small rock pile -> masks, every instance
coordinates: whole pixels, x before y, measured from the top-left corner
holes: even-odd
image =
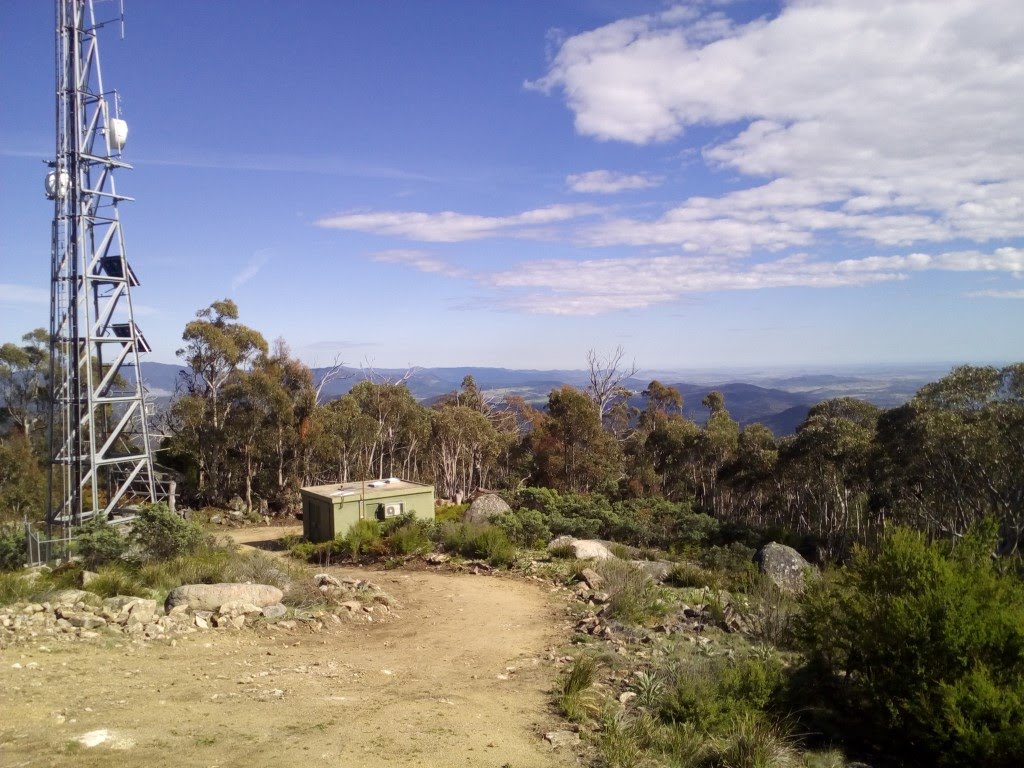
[[[205,630],[239,629],[269,620],[268,628],[288,630],[302,628],[320,632],[328,624],[342,625],[342,619],[372,621],[395,617],[396,601],[377,585],[365,580],[318,574],[313,583],[327,602],[336,605],[332,610],[296,611],[294,618],[286,619],[289,610],[282,604],[283,592],[270,585],[229,583],[184,585],[170,591],[162,610],[155,600],[131,596],[118,596],[105,599],[84,590],[68,589],[54,593],[43,603],[18,603],[0,608],[0,649],[19,643],[44,638],[63,640],[100,638],[100,632],[124,634],[139,640],[161,640]]]
[[[143,639],[161,639],[190,630],[189,621],[159,613],[155,600],[129,596],[120,596],[104,599],[83,590],[68,589],[55,593],[44,603],[19,603],[0,608],[0,627],[6,631],[0,632],[0,648],[36,638],[50,638],[66,640],[97,638],[100,630],[114,631]]]
[[[709,625],[728,632],[749,632],[749,628],[739,606],[732,602],[728,594],[723,592],[720,596],[720,607],[716,610],[710,602],[697,603],[691,606],[684,603],[660,625],[660,630],[666,634],[701,634]]]
[[[350,577],[335,577],[325,573],[320,573],[313,576],[313,582],[320,594],[330,602],[344,609],[350,618],[372,621],[375,613],[380,616],[392,614],[392,608],[399,608],[398,602],[378,585],[367,580]]]

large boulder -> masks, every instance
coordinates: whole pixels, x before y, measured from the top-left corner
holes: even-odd
[[[485,522],[500,514],[510,511],[511,507],[499,496],[495,494],[487,494],[479,497],[471,504],[464,514],[463,521],[476,523]]]
[[[280,603],[283,597],[283,592],[275,586],[258,584],[221,583],[217,584],[193,584],[180,586],[170,592],[165,603],[165,610],[169,613],[174,607],[185,606],[190,610],[218,611],[223,604],[237,602],[249,604],[260,608]]]
[[[561,536],[549,542],[549,550],[568,546],[572,548],[576,558],[582,560],[602,560],[614,557],[606,544],[598,540],[590,540],[576,539],[566,536]]]
[[[755,554],[754,559],[761,573],[765,575],[782,590],[792,593],[801,593],[804,587],[806,574],[813,571],[813,567],[793,548],[775,542],[771,542],[763,547]]]

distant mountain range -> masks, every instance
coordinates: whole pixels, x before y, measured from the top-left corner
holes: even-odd
[[[704,373],[699,381],[674,381],[671,374],[659,373],[658,380],[679,390],[683,397],[685,416],[702,424],[708,415],[700,401],[712,390],[722,392],[729,413],[742,425],[761,423],[771,428],[776,435],[792,434],[814,404],[830,398],[848,396],[860,398],[884,408],[897,406],[907,401],[920,387],[945,375],[950,368],[937,366],[879,368],[849,375],[812,373],[797,375],[782,373],[776,375],[758,374],[743,375],[744,381]],[[551,390],[566,385],[583,388],[588,381],[587,372],[580,370],[541,370],[469,367],[415,368],[405,381],[415,398],[428,405],[444,395],[458,389],[466,375],[472,375],[483,392],[496,401],[515,393],[538,407],[545,403]],[[180,380],[180,366],[145,361],[141,367],[144,383],[160,405],[168,404]],[[359,368],[345,368],[341,376],[329,382],[322,393],[326,399],[339,398],[370,373]],[[642,408],[643,400],[640,394],[651,378],[637,377],[624,382],[635,393],[630,403]],[[398,381],[407,375],[407,369],[374,369],[373,380]],[[328,369],[313,369],[315,380],[319,380]]]

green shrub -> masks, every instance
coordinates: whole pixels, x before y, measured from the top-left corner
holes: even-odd
[[[389,550],[395,553],[404,555],[421,553],[432,549],[432,543],[425,533],[423,526],[414,523],[396,528],[386,537],[385,541]]]
[[[95,570],[104,564],[118,560],[128,549],[130,542],[117,528],[108,524],[104,519],[96,518],[84,524],[78,529],[73,544],[73,550],[82,560],[84,567],[90,570]]]
[[[864,727],[858,736],[887,750],[895,759],[914,764],[1016,766],[1024,752],[1024,585],[1016,575],[1006,574],[992,556],[997,544],[994,527],[977,530],[951,548],[943,543],[929,543],[919,534],[903,528],[891,532],[881,541],[877,553],[857,549],[848,567],[808,585],[795,633],[810,659],[800,699],[838,705],[837,720]]]
[[[545,522],[544,516],[537,510],[526,508],[521,508],[496,515],[490,522],[504,530],[511,541],[520,546],[534,548],[543,548],[545,544],[552,536],[552,532]]]
[[[169,510],[165,503],[155,503],[142,506],[137,517],[132,523],[132,538],[140,547],[145,557],[158,560],[178,557],[195,552],[204,544],[206,538],[204,532],[198,525],[189,522]]]
[[[662,697],[661,716],[670,721],[688,722],[709,733],[719,733],[738,718],[748,713],[760,716],[781,690],[785,681],[782,663],[774,657],[762,658],[751,656],[738,659],[693,659],[671,668],[665,693]]]
[[[613,558],[608,558],[597,563],[594,568],[604,579],[603,591],[610,595],[605,615],[626,623],[643,623],[653,617],[664,613],[666,608],[662,595],[662,591],[645,571],[631,563]]]
[[[753,561],[755,550],[741,543],[735,542],[726,546],[714,546],[702,550],[699,557],[699,562],[702,567],[719,575],[718,587],[731,591],[746,592],[755,588],[761,580],[761,575]]]
[[[354,560],[358,560],[361,554],[373,544],[380,541],[381,537],[380,524],[375,520],[366,519],[356,521],[349,529],[344,539],[344,543],[348,551],[349,556]]]
[[[435,511],[435,520],[439,523],[456,522],[460,522],[465,512],[469,508],[469,503],[465,503],[438,507]]]
[[[14,571],[22,568],[26,564],[27,556],[27,542],[24,530],[18,526],[0,526],[0,571]]]
[[[515,555],[515,548],[501,528],[485,523],[449,523],[442,526],[440,533],[442,544],[446,551],[457,553],[465,557],[486,559],[491,564],[497,566],[509,565],[513,562]]]

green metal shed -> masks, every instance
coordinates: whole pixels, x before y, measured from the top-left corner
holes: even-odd
[[[384,479],[305,487],[301,488],[304,536],[310,542],[322,542],[347,533],[350,526],[360,519],[374,519],[382,521],[411,512],[419,519],[434,520],[434,487],[395,478]]]

